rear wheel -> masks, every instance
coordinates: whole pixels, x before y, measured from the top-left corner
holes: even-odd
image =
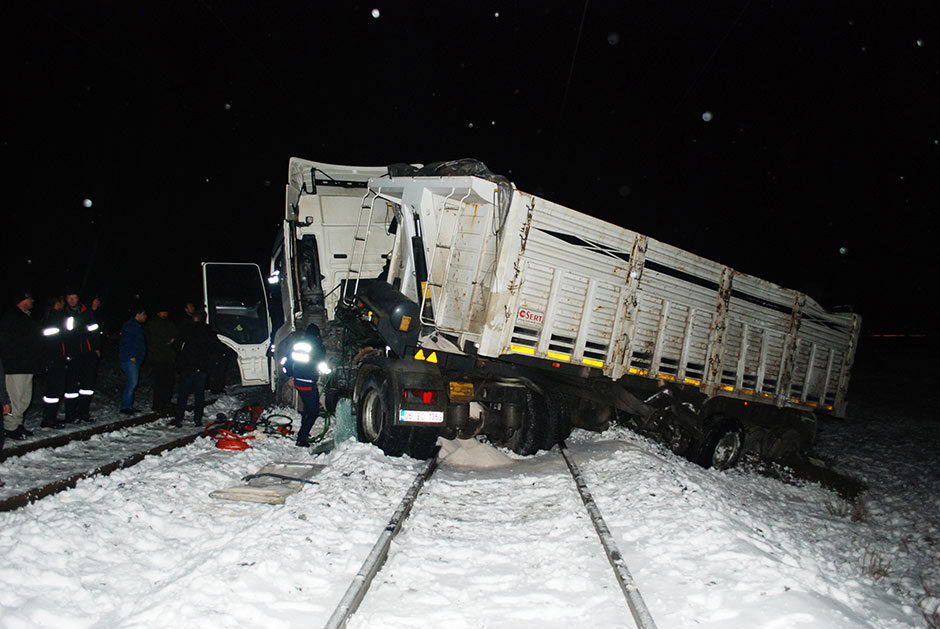
[[[743,449],[743,432],[739,424],[733,420],[724,418],[715,418],[706,434],[699,457],[699,462],[703,467],[722,470],[734,467],[740,459]]]
[[[571,434],[571,420],[568,399],[562,394],[555,391],[548,391],[545,396],[547,412],[546,416],[547,424],[542,447],[546,450],[550,450],[553,446],[566,439]]]
[[[411,432],[407,450],[408,455],[416,459],[430,459],[435,453],[437,439],[439,431],[432,428],[417,428],[414,427],[406,429]]]
[[[526,456],[534,454],[544,447],[546,442],[550,437],[546,435],[545,427],[548,414],[545,398],[540,394],[527,388],[521,415],[521,426],[506,440],[505,445],[518,454]]]
[[[401,430],[395,430],[393,412],[388,389],[389,385],[386,377],[380,371],[367,375],[360,392],[357,419],[357,436],[359,441],[373,444],[377,446],[390,456],[400,456],[404,453],[407,435],[403,435]]]
[[[279,374],[277,377],[274,396],[276,406],[296,408],[298,401],[296,391],[293,387],[289,386],[287,376]]]
[[[438,430],[431,428],[396,425],[397,407],[393,402],[394,396],[387,378],[383,372],[374,372],[367,376],[360,391],[357,421],[357,433],[360,441],[375,444],[388,456],[399,456],[406,454],[417,459],[429,459],[434,453],[438,434]]]
[[[802,449],[803,445],[803,441],[798,431],[792,428],[779,427],[768,432],[763,441],[763,455],[766,460],[779,462],[784,461],[798,454]]]

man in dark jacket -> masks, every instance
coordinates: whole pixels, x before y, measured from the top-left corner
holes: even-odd
[[[92,300],[90,308],[84,309],[82,313],[84,318],[83,323],[85,332],[78,364],[79,394],[77,412],[77,421],[82,422],[90,422],[90,410],[91,402],[95,392],[99,359],[101,355],[101,338],[102,334],[98,320],[98,311],[101,305],[101,300],[97,297]]]
[[[4,417],[3,432],[12,439],[23,440],[33,433],[25,427],[24,416],[32,400],[34,374],[39,373],[42,368],[43,357],[42,336],[39,324],[31,318],[31,310],[35,301],[29,292],[24,291],[15,296],[15,306],[0,318],[0,357],[6,370],[5,385],[10,398],[11,409]]]
[[[157,312],[157,316],[149,321],[145,327],[149,357],[149,363],[153,378],[153,396],[152,409],[156,412],[163,414],[169,411],[174,382],[176,365],[176,352],[174,346],[180,335],[177,327],[169,318],[168,309],[160,307]]]
[[[292,336],[289,341],[290,352],[281,360],[283,372],[289,376],[289,384],[297,390],[303,404],[301,424],[297,437],[297,446],[308,446],[310,432],[319,414],[319,400],[318,381],[319,375],[330,373],[318,326],[310,324],[300,336]]]
[[[65,419],[66,423],[88,419],[81,416],[79,410],[83,406],[80,402],[82,389],[87,397],[93,396],[93,389],[83,387],[82,376],[87,376],[88,364],[95,351],[92,344],[92,336],[98,337],[98,325],[89,319],[89,310],[81,302],[77,291],[72,290],[65,293],[66,305],[62,315],[62,327],[59,335],[63,354],[66,359],[66,371],[64,397],[65,401]]]
[[[121,368],[125,375],[125,385],[122,397],[120,413],[131,415],[141,412],[133,406],[134,394],[139,378],[139,369],[146,355],[146,344],[143,326],[147,318],[146,309],[138,307],[131,318],[122,326],[119,348],[119,360]]]
[[[217,351],[218,339],[205,322],[205,313],[197,310],[193,316],[192,324],[185,326],[181,334],[178,359],[179,373],[179,385],[177,393],[177,404],[176,417],[171,424],[178,427],[182,426],[186,403],[191,392],[194,399],[194,426],[202,426],[206,380],[211,366],[213,353]]]
[[[41,326],[44,339],[44,354],[46,374],[46,382],[45,393],[43,397],[43,419],[40,425],[45,428],[61,428],[64,424],[57,419],[59,406],[65,393],[68,363],[68,358],[63,340],[65,325],[65,300],[61,296],[53,299]]]

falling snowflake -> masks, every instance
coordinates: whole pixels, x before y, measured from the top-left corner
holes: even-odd
[[[702,119],[706,122],[710,122],[713,118],[713,113],[710,111],[705,111],[702,115]]]
[[[607,37],[607,40],[610,45],[615,46],[619,44],[620,40],[620,34],[616,32],[610,32]]]
[[[923,47],[924,43],[924,40],[922,39],[918,39],[917,38],[916,43],[918,47]]]
[[[380,10],[377,8],[373,8],[371,12],[372,17],[376,19],[380,18]]]
[[[86,208],[91,208],[93,204],[92,200],[88,198],[83,199],[83,206]]]

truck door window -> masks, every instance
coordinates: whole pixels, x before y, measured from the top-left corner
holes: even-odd
[[[213,264],[206,267],[206,275],[208,291],[207,300],[209,307],[209,321],[212,329],[238,343],[244,345],[266,343],[269,339],[268,321],[263,283],[260,282],[258,266],[252,265],[231,265]]]

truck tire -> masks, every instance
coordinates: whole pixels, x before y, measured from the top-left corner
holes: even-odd
[[[411,432],[407,448],[406,453],[413,458],[421,460],[426,460],[435,455],[436,449],[437,439],[439,431],[432,428],[411,428],[405,429]]]
[[[740,459],[743,449],[744,442],[742,429],[738,423],[732,419],[717,417],[711,421],[699,453],[698,463],[704,467],[722,470],[734,467]]]
[[[783,462],[790,458],[794,457],[802,451],[804,444],[800,434],[795,428],[781,427],[768,431],[762,442],[762,453],[765,459],[769,461]]]
[[[296,390],[292,387],[288,386],[288,379],[286,376],[279,374],[276,379],[274,398],[275,396],[275,406],[283,407],[296,408],[299,402],[297,398]]]
[[[571,421],[570,408],[567,397],[556,391],[549,390],[545,395],[546,409],[546,425],[541,448],[549,450],[571,434]]]
[[[324,408],[331,414],[335,412],[338,401],[343,397],[348,397],[347,393],[336,388],[329,387],[323,391],[324,404]]]
[[[525,456],[532,455],[545,448],[547,443],[551,440],[551,435],[545,433],[549,415],[545,399],[542,395],[530,389],[527,389],[522,410],[522,422],[518,430],[506,440],[505,445],[518,454]]]
[[[409,435],[403,430],[394,427],[394,408],[390,401],[389,384],[384,374],[377,371],[368,375],[364,381],[360,392],[357,419],[357,436],[359,441],[374,444],[389,456],[400,456],[405,453]]]

